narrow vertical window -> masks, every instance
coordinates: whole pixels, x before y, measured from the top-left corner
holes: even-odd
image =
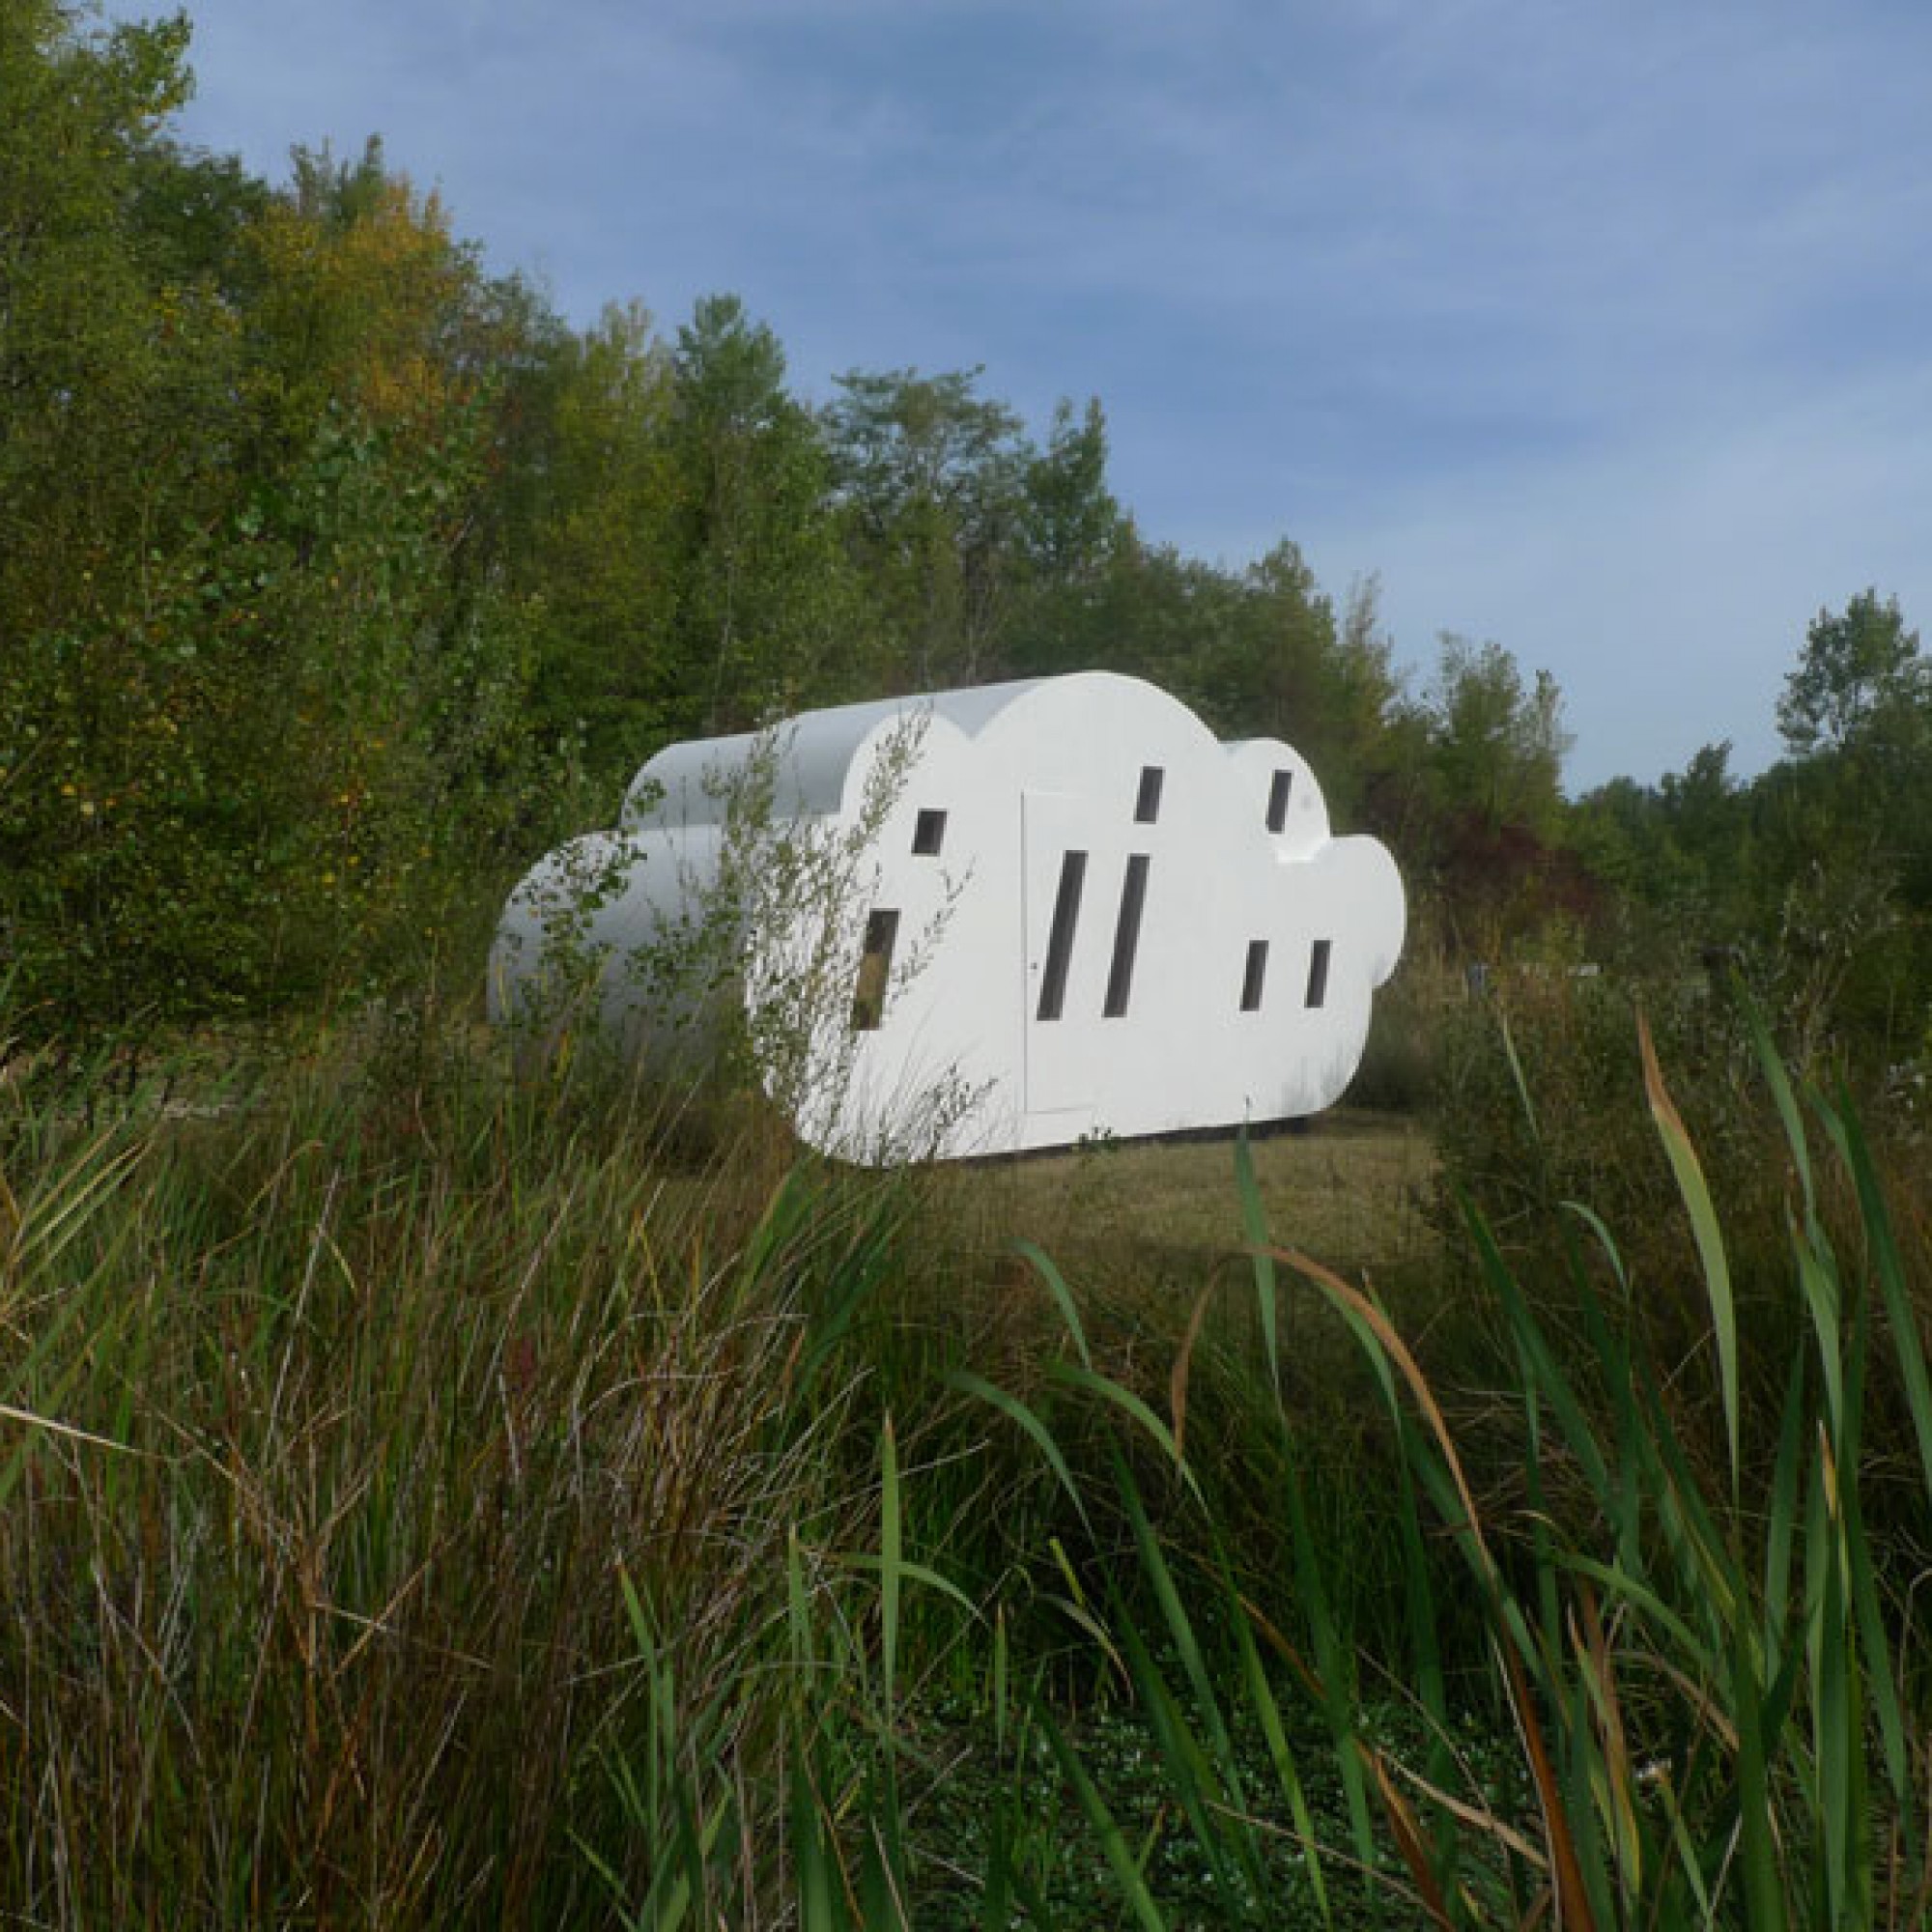
[[[936,856],[941,852],[948,815],[944,810],[923,809],[917,814],[911,850],[915,856]]]
[[[854,1031],[876,1031],[881,1025],[899,915],[896,909],[877,908],[868,915],[857,978],[851,1022]]]
[[[1158,818],[1164,777],[1163,767],[1146,766],[1141,769],[1134,816],[1137,823],[1155,823]]]
[[[1129,858],[1123,879],[1103,1013],[1109,1018],[1125,1016],[1128,1007],[1150,862],[1147,854],[1135,854]]]
[[[1263,999],[1268,952],[1268,942],[1263,938],[1248,942],[1240,1000],[1240,1009],[1245,1012],[1260,1010]]]
[[[1272,775],[1266,810],[1266,829],[1273,834],[1279,834],[1284,830],[1290,803],[1293,772],[1288,769],[1276,769]]]
[[[1326,939],[1315,940],[1312,946],[1305,1002],[1307,1008],[1318,1009],[1323,1006],[1329,966],[1330,941]]]
[[[1047,954],[1037,1011],[1037,1020],[1045,1021],[1061,1019],[1084,880],[1087,853],[1069,849],[1064,856],[1052,915]]]

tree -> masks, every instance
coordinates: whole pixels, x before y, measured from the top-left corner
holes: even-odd
[[[1914,904],[1932,903],[1932,668],[1920,655],[1918,636],[1907,628],[1894,598],[1882,602],[1870,588],[1854,597],[1840,614],[1822,610],[1808,628],[1806,640],[1778,703],[1778,725],[1792,755],[1759,786],[1783,873],[1855,849],[1898,875]]]
[[[294,151],[291,185],[271,200],[252,234],[261,268],[261,295],[250,320],[257,354],[258,402],[264,429],[298,448],[329,411],[347,411],[372,429],[398,431],[419,445],[426,438],[469,434],[463,412],[492,388],[498,349],[497,305],[474,247],[457,239],[438,194],[419,195],[406,177],[386,169],[381,140],[371,136],[357,161],[338,162],[327,148]]]
[[[667,673],[675,593],[669,531],[678,492],[669,444],[673,402],[671,362],[641,304],[608,305],[595,325],[555,344],[542,388],[526,539],[509,566],[539,611],[533,699],[535,727],[548,745],[580,753],[608,807],[649,751],[675,733],[667,707]]]
[[[161,129],[187,91],[185,20],[89,32],[78,10],[45,0],[18,0],[0,15],[0,933],[14,992],[47,1029],[104,1015],[148,996],[138,939],[125,947],[112,922],[127,898],[156,914],[158,894],[136,875],[158,774],[183,767],[182,726],[166,695],[191,640],[158,633],[174,604],[182,546],[221,522],[232,487],[241,359],[229,296],[176,230],[157,247],[141,224],[159,172],[184,173]]]
[[[1642,786],[1628,778],[1614,779],[1580,800],[1571,815],[1567,840],[1598,881],[1615,892],[1628,938],[1640,939],[1646,957],[1681,956],[1683,950],[1734,946],[1747,936],[1753,915],[1752,894],[1755,852],[1751,820],[1752,796],[1730,772],[1731,744],[1725,740],[1699,748],[1682,772],[1665,774],[1657,786]]]
[[[1020,576],[1027,469],[1033,458],[1016,412],[976,393],[980,369],[923,377],[908,370],[849,373],[836,380],[841,395],[823,414],[837,490],[853,555],[897,641],[896,654],[914,683],[926,688],[978,682],[991,655]]]
[[[1000,675],[1039,675],[1086,668],[1107,661],[1119,645],[1113,577],[1123,549],[1134,542],[1129,526],[1106,482],[1108,452],[1105,420],[1097,400],[1091,400],[1078,417],[1065,399],[1057,405],[1046,447],[1028,454],[1020,478],[1018,551],[1009,578],[1013,586],[986,667]]]
[[[199,286],[152,273],[133,216],[160,147],[159,128],[187,94],[185,20],[83,33],[77,11],[50,0],[12,0],[0,17],[0,629],[17,654],[30,632],[67,623],[79,609],[108,597],[134,567],[140,532],[162,529],[181,496],[210,473],[201,452],[222,440],[196,434],[195,407],[224,394],[223,339]]]
[[[1846,751],[1883,736],[1920,736],[1932,689],[1917,633],[1906,629],[1895,597],[1881,603],[1874,588],[1854,595],[1841,614],[1822,609],[1808,628],[1805,644],[1776,707],[1779,730],[1792,755],[1803,757]]]
[[[1549,672],[1539,669],[1527,687],[1513,655],[1493,640],[1479,645],[1446,633],[1440,638],[1437,668],[1425,694],[1424,710],[1430,731],[1432,761],[1443,802],[1448,808],[1475,813],[1490,830],[1515,824],[1544,835],[1553,830],[1561,811],[1560,770],[1573,739],[1563,727],[1561,695]]]
[[[1586,920],[1596,913],[1590,882],[1576,858],[1560,842],[1568,819],[1559,778],[1570,740],[1562,725],[1560,693],[1547,670],[1526,684],[1512,654],[1494,641],[1479,645],[1446,633],[1439,640],[1438,664],[1418,703],[1398,724],[1423,760],[1430,799],[1426,816],[1410,815],[1412,863],[1438,887],[1440,915],[1464,943],[1487,952],[1545,923],[1554,912]]]
[[[769,327],[750,321],[738,297],[723,295],[702,298],[679,335],[672,359],[668,446],[675,482],[674,554],[675,637],[668,664],[678,728],[706,734],[747,728],[833,696],[857,696],[846,681],[864,670],[851,573],[830,507],[830,464],[814,417],[786,391],[784,353]]]
[[[490,852],[515,798],[523,628],[474,551],[495,451],[500,311],[473,255],[371,150],[354,170],[305,166],[284,195],[173,144],[165,121],[186,90],[185,23],[88,34],[69,8],[29,0],[0,18],[0,933],[14,994],[43,1032],[128,1032],[241,1009],[260,1012],[405,961],[414,967],[451,892]]]
[[[1868,589],[1852,598],[1842,612],[1819,611],[1778,704],[1778,725],[1792,755],[1760,778],[1752,796],[1761,922],[1789,979],[1813,987],[1802,1031],[1808,1037],[1827,1037],[1849,1056],[1882,1065],[1920,1050],[1932,1035],[1925,989],[1932,984],[1932,674],[1895,602]],[[1826,959],[1838,963],[1822,980],[1816,969]]]
[[[1053,587],[1090,584],[1103,569],[1121,534],[1122,512],[1106,482],[1108,448],[1105,419],[1097,399],[1091,399],[1077,421],[1070,403],[1063,399],[1057,406],[1046,447],[1026,460],[1021,480],[1021,529],[1030,567],[1037,583]]]

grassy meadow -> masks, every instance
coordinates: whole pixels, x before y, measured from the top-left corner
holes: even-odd
[[[1628,995],[1563,984],[1418,1016],[1440,1070],[1434,1107],[1352,1108],[1263,1140],[1094,1146],[1023,1161],[867,1175],[806,1158],[753,1107],[647,1090],[584,1063],[522,1080],[473,1022],[426,1009],[127,1072],[10,1060],[0,1108],[0,1923],[70,1926],[1918,1925],[1927,1910],[1928,1684],[1920,1628],[1932,1530],[1932,1394],[1925,1366],[1926,1153],[1910,1133],[1790,1074],[1750,1010],[1635,1013]]]
[[[1401,663],[1372,570],[1334,596],[1292,539],[1242,515],[1241,561],[1191,556],[1117,493],[1104,407],[1070,359],[1065,403],[1034,427],[973,368],[857,367],[803,388],[773,327],[726,290],[653,322],[654,262],[582,328],[384,155],[296,146],[283,181],[189,137],[193,8],[0,0],[0,1928],[1410,1928],[1916,1927],[1932,1922],[1932,668],[1894,595],[1825,582],[1775,710],[1782,754],[1751,776],[1708,743],[1678,772],[1568,795],[1562,692],[1502,644],[1441,633],[1432,666]],[[723,817],[717,864],[675,858],[682,904],[627,961],[665,1014],[739,1012],[768,1067],[825,1089],[814,1027],[853,1016],[848,939],[870,928],[862,818],[796,819],[776,718],[1080,668],[1150,680],[1221,740],[1292,742],[1333,820],[1397,854],[1412,916],[1350,1103],[1299,1132],[867,1174],[810,1158],[720,1070],[742,1037],[705,1035],[707,1090],[682,1093],[599,1062],[571,1028],[603,965],[608,857],[561,868],[527,1069],[475,1010],[503,894],[538,855],[615,814],[646,755],[763,732]],[[832,948],[745,946],[765,914]],[[765,997],[735,998],[749,957],[791,963]],[[1551,582],[1548,631],[1587,586]]]

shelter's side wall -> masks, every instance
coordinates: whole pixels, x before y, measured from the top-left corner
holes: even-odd
[[[1324,795],[1315,773],[1300,753],[1278,739],[1253,739],[1228,745],[1224,753],[1281,859],[1305,859],[1314,855],[1331,837],[1331,826]]]
[[[663,977],[635,971],[640,959],[663,964],[724,876],[726,838],[748,839],[729,870],[747,888],[743,1000],[767,1087],[813,1145],[855,1158],[977,1153],[1292,1117],[1331,1105],[1353,1075],[1367,1037],[1372,996],[1399,956],[1406,923],[1401,881],[1389,854],[1370,838],[1332,838],[1319,782],[1299,753],[1275,740],[1222,747],[1192,711],[1142,680],[1094,673],[809,715],[779,734],[668,748],[639,774],[622,833],[575,841],[538,867],[511,901],[493,961],[493,1010],[529,1012],[565,991],[582,1001],[586,956],[603,1025],[633,1043]],[[732,790],[768,753],[778,757],[767,823],[726,817]]]
[[[797,1123],[811,1143],[834,1152],[869,1157],[887,1151],[954,1153],[1013,1147],[1017,1091],[1017,907],[1013,899],[1009,799],[985,782],[979,746],[940,716],[925,720],[908,757],[888,724],[847,775],[853,810],[827,826],[835,838],[857,824],[874,781],[890,787],[863,880],[838,914],[843,928],[837,967],[850,997],[830,1003],[815,1052],[823,1076],[808,1097]],[[873,986],[866,943],[887,939],[890,954],[882,986]],[[953,1118],[958,1100],[971,1094],[971,1115]],[[802,937],[791,942],[794,958],[809,950]]]
[[[945,812],[946,851],[969,857],[938,947],[921,974],[895,983],[882,1025],[858,1044],[849,1090],[878,1119],[948,1071],[986,1091],[980,1108],[949,1136],[946,1152],[1060,1145],[1098,1131],[1136,1134],[1301,1115],[1331,1103],[1355,1070],[1366,1037],[1371,990],[1385,975],[1401,922],[1400,881],[1374,840],[1330,841],[1314,775],[1290,747],[1259,742],[1233,758],[1186,708],[1136,680],[1061,680],[1002,710],[975,741],[922,762],[881,836],[878,901],[915,924],[932,915],[929,887],[950,868],[918,852],[921,813]],[[1055,910],[1071,855],[1076,855],[1081,888],[1055,961]],[[1268,808],[1277,773],[1287,771],[1304,819],[1271,826]],[[1058,974],[1051,1018],[1041,1009],[1046,980]]]
[[[543,1035],[582,1024],[588,1017],[634,1047],[641,1043],[653,1007],[661,1020],[686,1020],[704,998],[695,974],[680,984],[680,960],[696,958],[692,927],[703,921],[718,880],[723,836],[718,826],[698,825],[669,830],[586,834],[549,855],[521,882],[508,902],[492,951],[489,994],[492,1017]],[[728,947],[729,934],[716,933],[709,943]]]

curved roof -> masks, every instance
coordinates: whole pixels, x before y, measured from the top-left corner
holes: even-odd
[[[1048,680],[1027,679],[928,695],[913,695],[807,712],[770,731],[672,745],[658,753],[639,770],[626,793],[619,823],[628,831],[657,824],[713,822],[724,814],[734,781],[767,746],[778,760],[772,810],[785,816],[821,816],[840,810],[854,758],[871,739],[912,718],[939,719],[971,738],[1010,705]],[[1119,674],[1095,671],[1090,677],[1113,679]]]

